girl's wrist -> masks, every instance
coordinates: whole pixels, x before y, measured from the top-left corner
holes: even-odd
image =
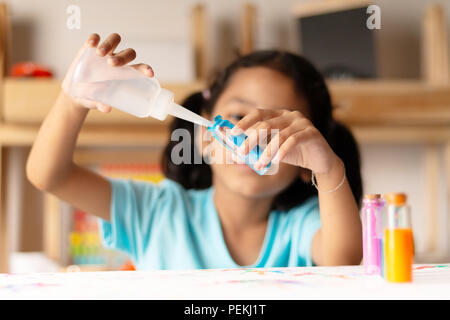
[[[63,90],[61,90],[58,97],[57,102],[58,104],[76,114],[83,117],[86,116],[89,111],[89,109],[76,102],[76,100],[67,95]]]
[[[342,184],[343,179],[345,179],[345,167],[343,162],[336,154],[333,159],[329,170],[325,173],[314,173],[315,179],[319,190],[333,190]]]

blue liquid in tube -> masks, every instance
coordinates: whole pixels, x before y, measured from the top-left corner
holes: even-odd
[[[229,134],[225,136],[223,129],[227,128],[231,130],[234,126],[230,121],[224,119],[219,115],[214,118],[214,124],[208,127],[208,130],[212,132],[215,139],[217,140],[247,165],[251,167],[254,171],[260,175],[264,175],[270,167],[272,163],[271,162],[265,167],[260,170],[255,169],[254,165],[260,157],[264,150],[258,146],[258,145],[254,148],[246,155],[241,155],[236,152],[237,148],[247,139],[247,135],[243,134],[235,136]]]

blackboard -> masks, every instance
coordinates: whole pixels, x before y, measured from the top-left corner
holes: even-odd
[[[366,13],[367,7],[362,7],[341,11],[317,15],[298,18],[298,25],[300,33],[301,54],[307,58],[328,78],[374,78],[377,76],[374,43],[374,30],[370,30],[366,25],[366,21],[370,15]]]

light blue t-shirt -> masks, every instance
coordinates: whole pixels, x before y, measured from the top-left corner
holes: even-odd
[[[214,188],[199,190],[187,190],[177,183],[167,179],[158,184],[128,180],[109,179],[112,189],[110,222],[100,219],[102,243],[108,248],[123,251],[132,258],[138,270],[157,269],[189,269],[259,267],[280,267],[309,266],[313,265],[311,257],[311,244],[313,236],[320,227],[319,205],[317,197],[312,197],[300,205],[286,212],[272,211],[270,213],[262,248],[254,265],[241,266],[234,262],[225,243],[218,214],[213,201]]]

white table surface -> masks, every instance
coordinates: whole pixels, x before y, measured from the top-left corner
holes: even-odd
[[[426,265],[413,265],[413,283],[389,283],[377,276],[364,276],[362,266],[314,267],[255,269],[220,269],[198,270],[145,271],[118,271],[96,272],[6,274],[0,274],[0,299],[150,299],[225,300],[232,299],[236,300],[245,299],[253,300],[266,299],[404,299],[450,299],[450,264],[430,264]]]

